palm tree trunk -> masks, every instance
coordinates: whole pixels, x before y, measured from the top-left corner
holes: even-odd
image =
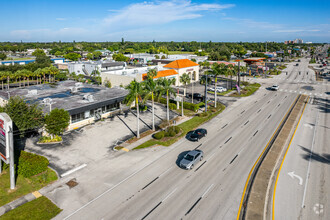
[[[167,121],[169,121],[169,103],[168,90],[167,91]]]
[[[232,88],[232,73],[231,76],[231,84],[230,82],[231,86],[231,90]]]
[[[29,87],[29,77],[27,78],[28,84]]]
[[[4,90],[4,84],[2,79],[2,90]]]
[[[138,97],[136,97],[137,109],[137,138],[140,138],[139,127],[139,108]]]
[[[9,79],[9,75],[7,78],[7,86],[9,91],[9,86],[10,88],[9,83],[10,85]]]
[[[194,96],[193,87],[193,82],[192,85],[192,104],[193,102],[193,94]]]
[[[214,77],[216,77],[215,80],[215,84],[214,89],[215,87],[214,92],[215,92],[214,95],[214,101],[215,105],[214,105],[216,108],[217,98],[217,88],[216,90],[217,86],[217,76]]]
[[[155,127],[154,112],[154,96],[152,91],[152,130],[155,131]]]
[[[51,75],[49,75],[49,83],[51,83]]]

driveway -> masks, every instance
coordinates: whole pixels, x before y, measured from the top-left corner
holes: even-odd
[[[50,167],[57,171],[59,175],[62,175],[69,171],[93,162],[99,161],[103,159],[108,159],[114,156],[112,148],[126,140],[135,136],[136,130],[136,112],[130,112],[126,115],[119,115],[113,118],[109,118],[84,127],[76,130],[71,131],[63,135],[63,143],[59,144],[48,144],[38,145],[37,142],[39,137],[36,137],[27,139],[25,150],[47,157],[50,162]],[[140,131],[141,133],[152,128],[152,115],[151,111],[140,113]],[[155,123],[160,124],[162,119],[166,118],[166,109],[163,105],[155,104]],[[176,113],[170,111],[170,118],[177,117]]]

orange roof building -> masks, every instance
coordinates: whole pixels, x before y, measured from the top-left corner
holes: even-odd
[[[179,59],[181,60],[176,60],[164,66],[165,68],[178,69],[191,67],[198,66],[200,65],[188,59]]]
[[[179,73],[173,69],[167,69],[169,70],[164,70],[158,71],[156,77],[155,75],[154,79],[159,78],[171,76],[176,75]],[[147,79],[147,73],[143,73],[145,74],[142,74],[142,79],[143,81]]]
[[[257,62],[262,63],[265,58],[246,58],[248,59],[244,59],[244,63],[245,62],[249,65],[257,63]]]

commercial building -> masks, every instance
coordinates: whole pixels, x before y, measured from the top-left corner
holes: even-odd
[[[77,75],[82,74],[89,76],[94,72],[92,71],[104,72],[108,71],[125,70],[126,66],[126,63],[124,62],[111,62],[93,61],[89,61],[85,62],[81,61],[75,61],[77,62],[72,62],[68,63],[68,67],[69,73],[76,73]]]
[[[0,61],[0,65],[16,65],[14,64],[24,65],[30,63],[35,62],[35,59],[29,59],[25,60],[10,60]],[[51,58],[50,60],[54,62],[56,64],[64,63],[64,58]]]
[[[0,106],[4,106],[8,101],[9,97],[17,96],[24,97],[29,103],[37,103],[42,109],[45,114],[50,112],[50,110],[55,108],[64,109],[68,111],[70,115],[70,125],[68,126],[68,130],[80,127],[94,122],[101,119],[117,114],[121,109],[121,103],[129,92],[127,90],[120,88],[107,88],[94,85],[79,83],[69,80],[56,83],[56,85],[43,84],[22,88],[15,88],[7,91],[1,90],[0,93]]]

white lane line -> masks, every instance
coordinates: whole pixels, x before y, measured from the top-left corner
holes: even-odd
[[[175,192],[177,188],[175,188],[172,192],[167,195],[162,201],[163,202],[168,198]]]
[[[211,188],[211,186],[212,188],[214,184],[213,184],[208,187],[208,188],[201,197],[203,198]]]
[[[166,170],[166,171],[159,175],[159,177],[163,176],[163,175],[173,168],[174,167],[170,167],[170,168]]]
[[[83,164],[79,166],[66,172],[61,175],[61,177],[64,177],[68,175],[81,169],[87,166],[87,164]]]
[[[315,137],[316,130],[318,121],[319,113],[319,111],[318,111],[316,119],[316,122],[314,128],[314,132],[312,142],[312,144],[309,157],[308,167],[306,175],[305,186],[303,195],[302,206],[300,207],[304,208],[304,206],[306,194],[308,183],[310,172],[311,159],[313,152]]]

